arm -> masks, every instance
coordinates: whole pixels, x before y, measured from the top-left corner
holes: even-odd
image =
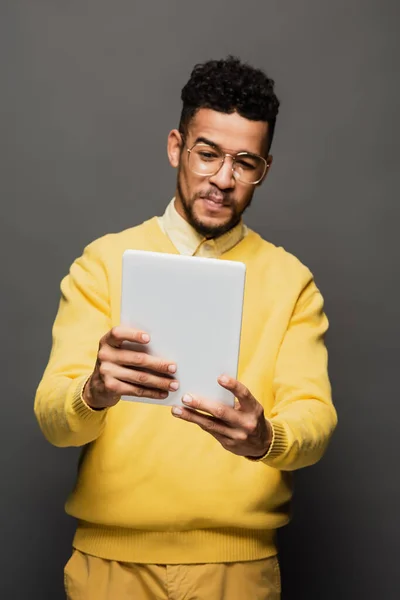
[[[311,465],[322,457],[337,422],[337,416],[331,400],[331,392],[327,369],[327,353],[323,338],[329,324],[323,312],[323,300],[313,281],[310,280],[299,297],[278,354],[273,384],[274,404],[269,419],[265,418],[263,407],[243,384],[227,376],[219,378],[219,383],[234,394],[238,401],[233,408],[212,402],[203,398],[185,396],[182,401],[190,410],[178,407],[171,410],[175,416],[196,424],[216,438],[226,450],[252,460],[261,461],[274,468],[288,471]]]
[[[119,402],[121,395],[144,396],[160,400],[167,397],[169,390],[175,390],[180,384],[172,377],[176,370],[175,364],[138,350],[134,351],[123,347],[125,341],[146,345],[150,337],[144,332],[125,327],[114,327],[110,329],[111,323],[107,276],[95,243],[87,247],[82,257],[75,261],[68,276],[62,281],[60,305],[53,329],[53,344],[49,362],[36,394],[35,413],[42,431],[47,439],[56,446],[81,446],[94,440],[101,434],[106,422],[108,409]]]
[[[267,465],[282,470],[293,470],[314,464],[322,457],[337,423],[337,416],[331,398],[331,391],[327,368],[327,352],[324,342],[324,335],[328,327],[328,321],[323,311],[323,299],[312,279],[303,290],[297,302],[279,352],[277,360],[273,385],[275,401],[269,420],[272,430],[272,440],[269,450],[262,460]]]
[[[82,391],[95,365],[99,340],[110,327],[110,311],[108,293],[108,283],[103,264],[95,249],[95,245],[91,244],[85,250],[82,257],[76,260],[71,267],[69,275],[64,278],[61,284],[61,300],[53,328],[53,343],[49,361],[37,391],[35,401],[35,413],[42,431],[48,441],[57,446],[81,446],[97,438],[103,429],[107,415],[107,410],[100,411],[92,410],[83,400]]]

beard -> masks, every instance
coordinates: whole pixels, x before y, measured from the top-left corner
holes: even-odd
[[[184,195],[181,184],[180,175],[178,172],[177,189],[186,218],[189,224],[201,235],[206,238],[210,238],[219,237],[233,228],[239,223],[245,210],[251,205],[252,195],[242,211],[237,210],[235,203],[229,203],[229,207],[231,211],[231,216],[223,223],[214,225],[205,223],[201,219],[197,217],[194,211],[194,207],[195,203],[198,198],[204,198],[217,192],[219,196],[223,196],[224,203],[228,200],[229,195],[210,185],[209,189],[204,192],[200,192],[195,194],[189,199]]]

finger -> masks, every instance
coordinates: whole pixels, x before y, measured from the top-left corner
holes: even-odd
[[[219,434],[212,434],[213,436],[225,449],[235,453],[235,447],[237,447],[237,441],[229,437],[224,436]]]
[[[258,405],[256,400],[247,387],[237,380],[226,375],[222,375],[218,380],[219,384],[226,389],[232,392],[238,400],[240,405],[240,409],[245,411],[248,410],[253,410]]]
[[[214,417],[199,413],[195,410],[190,409],[186,409],[182,407],[173,407],[172,412],[173,415],[180,418],[185,421],[193,423],[199,426],[200,428],[216,437],[218,436],[222,437],[226,440],[241,441],[245,441],[246,437],[243,431],[231,427],[224,422],[214,418]]]
[[[111,346],[116,348],[120,348],[123,342],[126,341],[142,344],[147,344],[150,340],[150,336],[146,332],[127,327],[121,326],[116,326],[111,329],[102,339],[102,341],[107,343]]]
[[[240,415],[238,413],[235,409],[227,405],[204,398],[187,394],[185,394],[182,399],[182,403],[190,408],[200,410],[211,415],[220,421],[222,421],[230,427],[237,427],[241,425]]]
[[[106,376],[104,384],[106,390],[111,393],[118,396],[123,396],[144,397],[158,400],[162,400],[168,398],[168,392],[162,390],[142,387],[137,385],[132,385],[127,382],[116,379],[111,376]]]
[[[172,375],[176,372],[177,368],[176,364],[151,355],[145,352],[140,352],[128,349],[116,348],[107,345],[103,345],[98,352],[98,357],[101,362],[111,362],[122,366],[146,368],[158,373],[164,373],[168,375]]]
[[[111,363],[102,363],[99,370],[103,378],[107,376],[111,376],[115,379],[129,384],[138,385],[141,387],[158,389],[164,391],[176,391],[179,387],[179,382],[168,378],[163,378],[146,371],[132,369]]]
[[[152,356],[151,354],[147,354],[143,353],[145,355],[140,358],[143,362],[143,367],[159,373],[165,373],[169,375],[175,374],[177,370],[177,366],[176,363],[162,359],[158,357]]]

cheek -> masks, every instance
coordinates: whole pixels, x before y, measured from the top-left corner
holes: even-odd
[[[183,166],[180,169],[178,174],[180,185],[186,196],[190,199],[192,198],[202,190],[204,190],[205,183],[204,178],[197,176]]]
[[[236,206],[239,211],[241,211],[248,205],[251,200],[254,193],[254,191],[246,188],[244,189],[238,189],[236,195]]]
[[[186,187],[190,187],[191,183],[191,174],[189,170],[183,165],[182,164],[179,170],[179,176],[181,184],[182,186],[182,184]]]

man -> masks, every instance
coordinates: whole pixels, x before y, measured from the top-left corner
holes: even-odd
[[[37,392],[34,410],[46,439],[58,446],[85,446],[75,488],[65,507],[78,521],[73,554],[64,571],[67,594],[70,599],[193,598],[212,600],[279,599],[280,581],[275,538],[276,529],[287,523],[292,490],[290,471],[313,464],[321,457],[337,422],[331,399],[323,337],[328,325],[323,310],[323,300],[308,269],[281,248],[273,246],[243,224],[242,215],[251,202],[255,190],[266,178],[273,162],[270,150],[279,105],[272,80],[260,71],[231,58],[197,65],[182,92],[183,106],[179,128],[169,132],[168,155],[171,165],[178,169],[176,194],[162,218],[155,218],[120,233],[106,236],[89,245],[61,284],[62,298],[53,331],[53,346],[49,362]],[[124,341],[138,342],[146,348],[148,333],[119,326],[119,314],[122,253],[128,248],[238,260],[246,262],[247,272],[238,381],[223,373],[218,382],[236,396],[235,408],[220,405],[207,398],[183,397],[184,409],[119,401],[123,394],[161,399],[180,387],[175,363],[121,346]],[[166,301],[160,289],[160,302]]]

